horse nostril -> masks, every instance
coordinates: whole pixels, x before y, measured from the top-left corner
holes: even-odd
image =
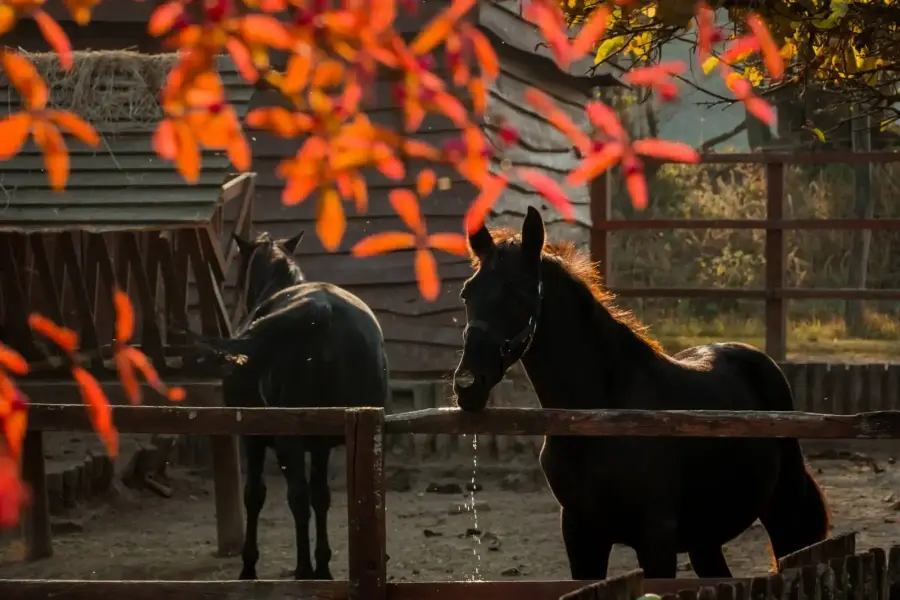
[[[475,376],[467,369],[463,368],[456,371],[454,378],[454,384],[459,388],[466,389],[471,387],[475,382]]]

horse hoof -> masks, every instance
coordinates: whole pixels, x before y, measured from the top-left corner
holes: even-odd
[[[254,569],[245,569],[240,572],[239,579],[242,580],[257,580],[257,575]]]
[[[294,570],[294,580],[312,580],[316,578],[311,570]]]
[[[333,580],[333,576],[328,568],[320,569],[317,568],[314,573],[313,578],[317,580]]]

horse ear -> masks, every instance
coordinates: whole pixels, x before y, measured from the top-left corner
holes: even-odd
[[[281,242],[283,246],[289,255],[293,255],[300,242],[304,236],[306,230],[301,230],[297,235],[289,239],[285,240]]]
[[[253,249],[253,243],[245,239],[236,233],[232,233],[232,237],[236,243],[238,248],[239,252],[244,255],[248,255]]]
[[[545,230],[541,215],[537,209],[529,205],[523,224],[522,231],[522,249],[529,258],[539,258],[545,242]]]
[[[478,230],[468,236],[468,242],[471,252],[477,257],[482,258],[489,254],[494,249],[495,245],[494,241],[489,231],[483,223]]]

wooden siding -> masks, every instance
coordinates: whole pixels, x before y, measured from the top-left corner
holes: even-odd
[[[65,193],[56,193],[49,188],[40,149],[30,141],[16,157],[4,162],[0,178],[5,208],[0,214],[0,231],[31,231],[73,229],[101,231],[197,226],[211,222],[216,208],[220,187],[232,174],[229,162],[222,152],[204,152],[203,170],[197,185],[187,185],[170,163],[156,156],[151,143],[154,125],[120,121],[97,127],[102,139],[99,147],[91,148],[66,135],[71,161],[70,173]],[[230,59],[221,59],[220,68],[230,99],[243,117],[252,91],[240,79]],[[4,82],[0,83],[0,116],[21,110],[18,94]]]

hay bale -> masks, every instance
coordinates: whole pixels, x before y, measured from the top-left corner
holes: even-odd
[[[151,55],[132,51],[117,50],[113,51],[79,51],[74,53],[74,67],[68,71],[61,70],[56,53],[23,53],[35,66],[48,85],[50,93],[49,107],[73,112],[96,127],[109,131],[115,131],[122,123],[135,124],[155,125],[164,115],[158,99],[167,75],[177,60],[177,53],[155,54]]]

